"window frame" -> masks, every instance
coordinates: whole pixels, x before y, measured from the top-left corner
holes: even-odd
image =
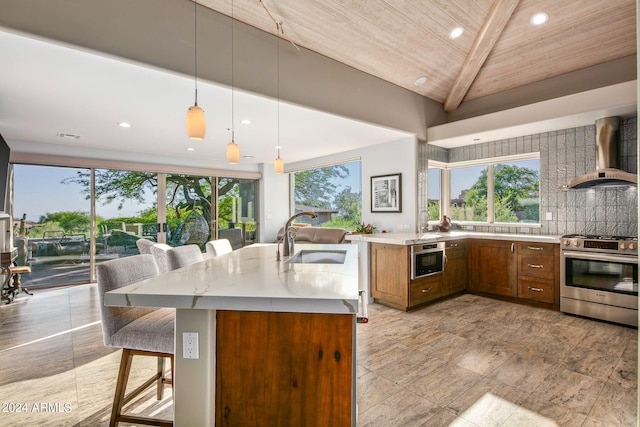
[[[498,164],[528,160],[536,160],[540,161],[540,151],[520,154],[480,159],[474,160],[449,163],[428,160],[428,169],[441,169],[440,208],[441,215],[450,216],[451,190],[451,170],[465,167],[478,166],[487,166],[487,222],[477,221],[455,221],[464,226],[487,226],[522,227],[539,228],[542,226],[540,220],[536,223],[528,223],[517,222],[513,223],[501,222],[495,222],[494,201],[494,165]],[[439,223],[440,219],[430,219],[429,224]],[[539,209],[541,209],[540,202]]]

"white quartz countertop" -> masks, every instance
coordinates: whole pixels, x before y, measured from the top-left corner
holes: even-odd
[[[343,250],[347,251],[344,264],[306,264],[285,262],[287,258],[276,262],[276,244],[256,244],[130,285],[105,294],[105,304],[109,306],[133,306],[196,309],[346,314],[356,314],[358,310],[358,245],[341,244],[337,245],[295,245],[295,253],[303,249]]]
[[[560,243],[560,236],[536,235],[499,233],[486,233],[467,231],[451,231],[449,232],[407,233],[383,233],[365,234],[347,235],[346,239],[352,241],[363,241],[377,243],[382,243],[404,245],[408,245],[432,242],[436,242],[470,238],[479,239],[507,240],[531,242],[539,242]]]

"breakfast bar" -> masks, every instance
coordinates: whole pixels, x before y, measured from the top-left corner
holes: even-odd
[[[355,425],[355,327],[358,308],[358,251],[356,245],[298,245],[290,258],[276,262],[276,244],[257,244],[109,292],[105,296],[105,304],[112,306],[168,307],[176,309],[175,340],[174,421],[177,426],[200,425],[256,425],[257,420],[266,425]],[[188,338],[190,347],[185,346],[184,333],[196,333]]]

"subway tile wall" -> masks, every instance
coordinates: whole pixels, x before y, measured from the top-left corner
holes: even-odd
[[[448,150],[433,146],[428,146],[427,150],[420,150],[430,159],[451,163],[470,160],[489,158],[533,152],[540,152],[540,186],[541,222],[540,227],[514,226],[474,226],[474,231],[525,234],[559,235],[577,233],[637,236],[638,232],[637,188],[606,188],[600,187],[578,190],[560,190],[561,185],[572,178],[594,170],[596,164],[595,125],[567,129],[455,148]],[[620,167],[628,172],[637,173],[637,118],[622,119],[620,132],[622,141]],[[551,213],[553,220],[545,220],[547,212]]]

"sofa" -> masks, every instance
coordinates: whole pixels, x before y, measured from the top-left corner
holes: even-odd
[[[345,243],[345,237],[348,233],[347,230],[340,228],[316,227],[295,227],[296,229],[295,242],[302,244],[338,244]],[[281,228],[278,233],[277,240],[279,242],[285,229]]]

